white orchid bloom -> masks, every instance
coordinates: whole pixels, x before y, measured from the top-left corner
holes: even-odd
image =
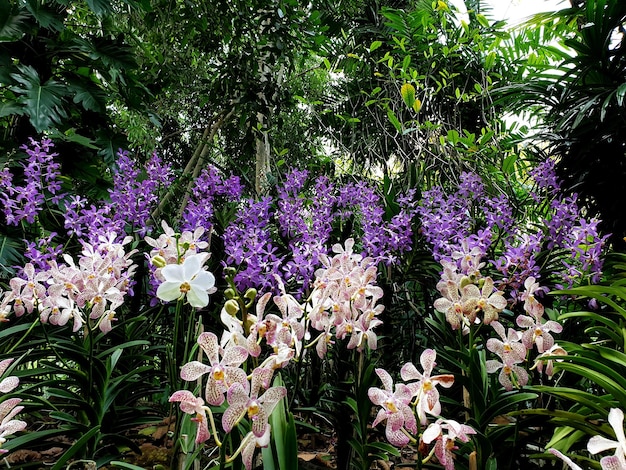
[[[592,454],[596,454],[611,449],[615,449],[615,453],[611,461],[617,459],[621,468],[626,469],[626,437],[624,431],[624,414],[622,410],[618,408],[612,408],[609,413],[608,420],[615,433],[617,441],[611,440],[602,436],[593,436],[588,443],[588,451]],[[601,462],[605,460],[608,457],[604,457]],[[609,469],[614,467],[605,467]]]
[[[205,307],[209,302],[209,298],[208,294],[215,291],[215,279],[213,274],[203,269],[202,265],[206,256],[203,254],[199,254],[186,257],[182,265],[172,264],[166,266],[162,269],[161,273],[165,280],[157,289],[157,297],[164,301],[172,301],[185,296],[190,305],[194,307]]]

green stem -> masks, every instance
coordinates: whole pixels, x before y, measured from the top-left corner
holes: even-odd
[[[37,325],[40,321],[40,317],[37,315],[31,325],[21,338],[19,339],[17,343],[10,348],[7,352],[7,354],[9,354],[13,352],[17,347],[21,345],[24,340],[29,336],[36,324]],[[47,337],[46,335],[46,339],[48,339]]]
[[[182,358],[183,362],[190,360],[188,356],[189,353],[190,345],[196,342],[195,334],[196,330],[196,323],[194,314],[192,312],[187,319],[188,322],[186,335],[185,340],[184,350]]]
[[[289,401],[288,406],[288,411],[290,410],[297,395],[297,390],[298,390],[301,378],[301,372],[303,364],[304,351],[308,346],[304,346],[304,336],[302,340],[303,343],[300,349],[300,353],[297,361],[296,380],[294,386],[293,392]],[[308,318],[306,319],[304,331],[308,331],[310,322],[309,322]],[[313,342],[319,341],[320,334]]]

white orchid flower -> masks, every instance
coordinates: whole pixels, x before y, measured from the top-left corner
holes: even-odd
[[[162,269],[161,273],[165,280],[157,289],[157,297],[164,301],[172,301],[185,296],[190,305],[194,307],[205,307],[209,302],[209,298],[208,294],[215,291],[215,279],[213,274],[203,269],[202,265],[205,258],[205,254],[199,254],[186,257],[182,265],[174,264],[167,265]]]

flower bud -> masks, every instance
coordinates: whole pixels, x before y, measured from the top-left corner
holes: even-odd
[[[244,298],[250,301],[250,302],[254,301],[257,295],[257,290],[253,288],[249,288],[245,293]]]
[[[224,308],[227,313],[232,316],[235,316],[239,311],[239,306],[236,300],[232,299],[230,299],[225,303]]]
[[[463,276],[459,284],[459,286],[462,290],[465,286],[469,285],[473,283],[471,277],[467,276]]]
[[[237,295],[236,291],[234,289],[230,288],[229,288],[224,291],[224,294],[227,299],[234,299]]]
[[[165,258],[160,255],[156,255],[150,260],[152,264],[158,268],[162,268],[166,266],[166,262]]]

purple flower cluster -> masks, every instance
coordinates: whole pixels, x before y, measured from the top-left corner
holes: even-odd
[[[113,208],[112,205],[100,205],[90,204],[87,199],[78,195],[70,197],[66,203],[64,213],[64,225],[69,236],[75,236],[80,240],[84,240],[90,243],[94,243],[98,240],[100,236],[106,236],[109,229],[114,230],[118,233],[124,233],[114,224],[111,212]]]
[[[398,260],[398,256],[411,249],[413,236],[412,221],[418,210],[414,201],[415,191],[410,191],[406,194],[399,197],[397,202],[401,210],[388,222],[384,221],[385,212],[382,199],[372,187],[363,181],[354,184],[350,183],[341,188],[337,201],[338,213],[343,220],[353,215],[362,232],[361,244],[364,256],[373,258],[377,263],[382,262],[388,265],[395,264]]]
[[[109,190],[110,197],[109,201],[100,201],[96,204],[90,204],[88,200],[80,196],[72,196],[66,202],[64,214],[67,233],[90,243],[96,243],[98,239],[112,232],[119,234],[120,240],[124,238],[126,233],[138,233],[141,237],[151,232],[150,216],[152,212],[158,205],[162,191],[170,186],[173,180],[174,176],[169,165],[162,162],[161,158],[155,154],[142,166],[128,156],[128,152],[120,151],[118,155],[117,167],[113,179],[113,188]]]
[[[113,187],[110,191],[110,204],[113,208],[113,221],[116,231],[119,226],[128,233],[137,232],[141,237],[150,231],[150,216],[160,199],[160,195],[163,189],[167,189],[172,183],[174,175],[169,165],[163,162],[155,152],[142,169],[136,161],[130,158],[127,152],[119,151],[117,162],[117,170],[113,177]]]
[[[501,288],[507,287],[511,291],[511,295],[515,300],[522,289],[526,280],[531,277],[538,279],[540,276],[541,267],[538,265],[536,257],[541,251],[544,240],[544,236],[543,231],[529,234],[520,234],[515,238],[509,238],[505,239],[502,254],[493,264],[496,268],[503,276],[499,284]]]
[[[278,189],[278,195],[276,217],[279,233],[287,242],[291,257],[285,264],[283,277],[299,286],[296,295],[301,295],[309,290],[315,271],[320,265],[320,255],[329,253],[327,246],[332,230],[333,212],[336,199],[334,192],[334,187],[326,176],[320,176],[316,179],[312,188],[308,191],[306,186],[308,175],[307,171],[294,170],[287,174],[284,185]]]
[[[422,228],[422,233],[426,240],[431,245],[434,258],[437,262],[451,261],[453,253],[460,250],[463,240],[469,239],[473,227],[470,215],[472,199],[462,197],[457,193],[446,194],[442,187],[434,187],[423,193],[423,200],[417,210],[421,220]]]
[[[599,282],[602,271],[601,253],[607,237],[600,237],[597,230],[597,220],[587,221],[581,215],[575,194],[569,197],[554,197],[559,188],[553,161],[549,160],[530,172],[535,182],[535,189],[528,194],[535,204],[548,200],[550,204],[536,204],[514,214],[514,205],[505,194],[488,197],[478,175],[462,174],[457,189],[449,194],[441,187],[435,187],[425,192],[419,211],[422,224],[422,232],[426,240],[432,247],[434,258],[443,264],[452,262],[464,274],[477,273],[477,266],[485,266],[478,261],[490,251],[496,251],[496,259],[490,262],[502,274],[498,284],[500,289],[509,288],[514,299],[528,277],[540,278],[542,274],[557,275],[569,286],[584,280]],[[561,256],[560,262],[564,269],[547,273],[543,272],[537,257],[546,250],[552,250],[550,256]],[[538,224],[528,224],[529,220],[536,220]]]
[[[224,233],[224,243],[226,254],[225,265],[239,267],[240,269],[233,280],[242,291],[252,287],[265,292],[279,293],[279,282],[275,276],[280,276],[283,259],[277,255],[277,248],[272,240],[270,223],[272,215],[272,200],[269,196],[257,201],[249,200],[239,212],[236,218],[226,229]]]
[[[326,176],[320,176],[311,182],[307,171],[294,170],[287,174],[283,185],[277,188],[276,202],[268,198],[256,203],[250,202],[240,210],[236,220],[226,231],[224,238],[225,250],[228,256],[226,264],[241,269],[235,278],[240,289],[254,287],[260,290],[271,288],[275,293],[278,286],[276,276],[292,285],[292,292],[299,297],[306,294],[310,289],[315,272],[320,266],[321,258],[329,253],[333,229],[344,227],[349,218],[359,238],[359,244],[363,256],[372,258],[374,263],[394,264],[402,253],[411,249],[413,235],[412,224],[416,210],[413,191],[398,198],[399,211],[390,221],[386,221],[383,203],[379,195],[365,182],[348,184],[338,187],[334,186]]]
[[[569,249],[571,254],[571,259],[566,259],[562,261],[565,268],[564,275],[568,288],[581,280],[586,275],[592,283],[597,283],[601,280],[603,263],[601,256],[604,247],[609,235],[600,236],[598,232],[598,226],[599,220],[593,219],[588,222],[584,219],[580,219],[577,224],[572,228],[566,241],[566,245]]]
[[[529,175],[533,178],[538,189],[544,194],[550,197],[555,196],[559,190],[561,186],[556,174],[556,163],[554,159],[548,158],[529,171]],[[531,195],[536,202],[540,201],[542,198],[539,192],[533,192]]]
[[[59,154],[51,152],[54,146],[51,140],[45,139],[37,141],[31,138],[30,145],[21,146],[28,156],[27,161],[23,166],[23,184],[14,184],[14,176],[6,166],[0,173],[0,200],[7,225],[18,225],[23,219],[28,223],[33,223],[37,215],[41,212],[48,197],[55,205],[61,197],[60,166],[53,158]]]
[[[224,180],[215,167],[211,166],[204,169],[196,180],[191,196],[182,214],[181,230],[186,231],[193,231],[199,227],[204,228],[204,232],[207,237],[212,233],[214,210],[216,199],[221,197],[227,201],[234,202],[239,201],[243,193],[243,189],[239,177],[235,176],[225,179]]]
[[[36,272],[49,270],[50,263],[57,260],[61,255],[63,251],[62,245],[58,244],[57,245],[53,244],[53,240],[58,234],[52,231],[47,237],[41,237],[35,242],[24,240],[26,247],[24,254],[25,258],[34,266]]]

